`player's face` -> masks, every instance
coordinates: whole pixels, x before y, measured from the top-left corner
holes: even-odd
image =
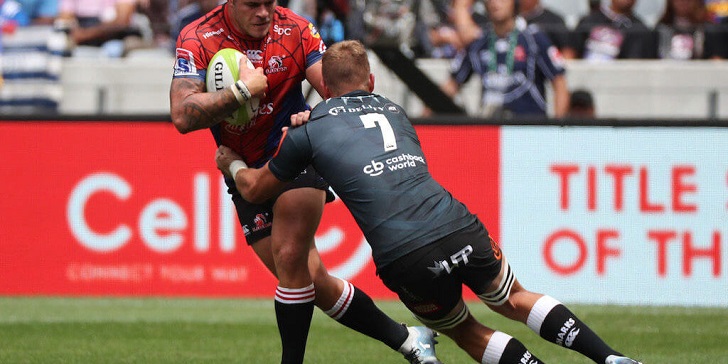
[[[486,9],[489,17],[491,21],[496,22],[502,22],[513,18],[514,12],[514,0],[486,0]]]
[[[276,0],[235,0],[231,2],[233,15],[239,29],[244,33],[254,38],[261,39],[267,35],[270,28],[276,4]]]

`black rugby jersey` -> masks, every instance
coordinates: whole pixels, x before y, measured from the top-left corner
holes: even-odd
[[[475,222],[475,217],[431,176],[415,130],[401,107],[379,95],[359,91],[319,103],[313,110],[309,122],[301,127],[289,130],[281,142],[279,151],[270,162],[269,166],[274,175],[281,180],[291,180],[295,177],[310,163],[330,185],[351,212],[372,248],[374,262],[379,269],[410,252]]]

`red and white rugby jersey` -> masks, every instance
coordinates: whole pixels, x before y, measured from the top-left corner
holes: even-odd
[[[301,83],[305,78],[306,69],[320,60],[326,48],[316,29],[309,21],[286,8],[276,7],[268,35],[263,39],[254,39],[238,31],[233,25],[231,10],[227,3],[217,7],[205,15],[186,26],[181,32],[177,41],[176,58],[173,77],[191,77],[200,79],[204,82],[209,61],[218,50],[225,48],[233,48],[245,53],[255,66],[263,68],[268,79],[269,88],[266,97],[262,99],[257,113],[251,122],[243,127],[222,122],[211,129],[217,143],[228,146],[240,154],[248,165],[259,167],[272,157],[279,143],[281,136],[281,127],[290,125],[290,115],[305,110],[307,106],[303,97]]]

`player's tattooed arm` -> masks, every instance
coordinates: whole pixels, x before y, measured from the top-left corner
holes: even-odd
[[[197,130],[208,128],[218,123],[241,106],[230,89],[226,88],[216,92],[205,92],[205,85],[203,81],[191,78],[173,78],[170,89],[170,111],[172,122],[180,133],[186,133]]]

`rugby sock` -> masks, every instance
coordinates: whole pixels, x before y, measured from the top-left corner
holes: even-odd
[[[546,340],[578,352],[598,363],[604,363],[607,356],[612,355],[622,355],[612,349],[585,324],[560,302],[549,296],[542,296],[534,305],[529,314],[527,321],[527,326]]]
[[[543,362],[528,351],[522,343],[509,335],[499,331],[495,331],[488,342],[481,361],[481,364],[516,363],[521,363],[538,364]]]
[[[324,312],[329,316],[344,325],[358,332],[378,340],[382,342],[394,350],[397,350],[407,338],[409,334],[408,330],[400,324],[394,321],[380,310],[368,295],[354,286],[349,282],[344,280],[344,289],[340,297],[334,306]]]
[[[278,286],[276,290],[275,299],[275,309],[279,332],[282,344],[282,364],[303,364],[307,338],[313,313],[315,293],[313,284],[303,288],[287,288]]]

